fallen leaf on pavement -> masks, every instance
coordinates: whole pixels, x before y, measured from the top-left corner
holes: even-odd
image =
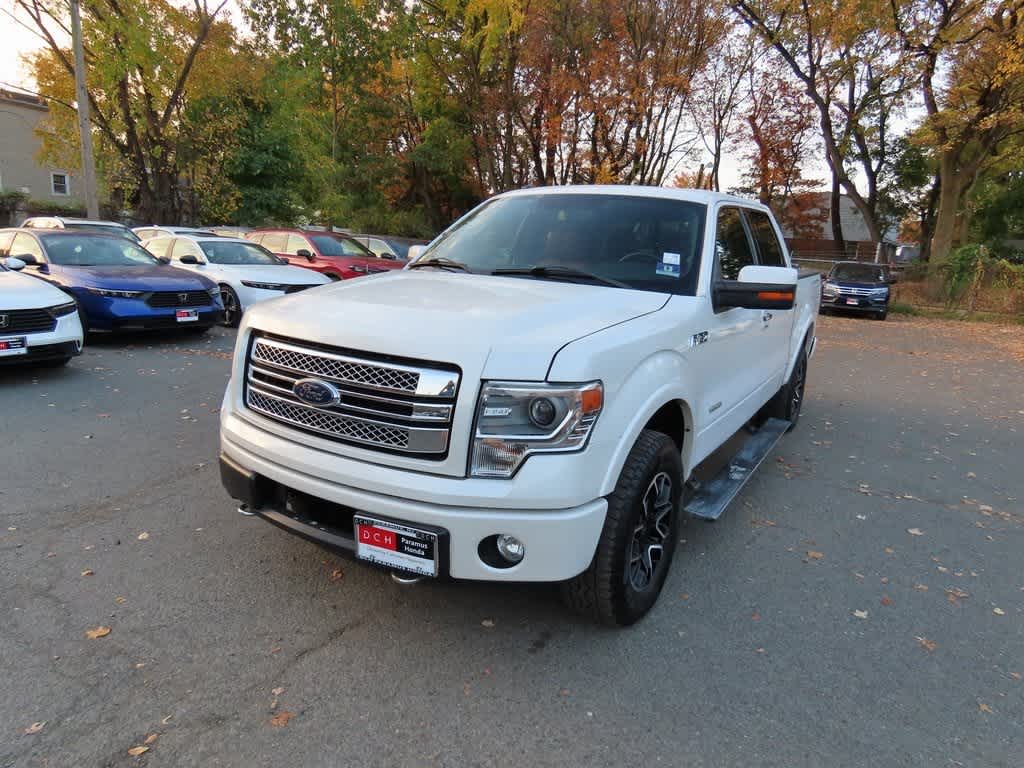
[[[173,715],[168,715],[161,719],[161,724],[166,725],[170,722],[173,717]]]
[[[1012,678],[1019,681],[1023,678],[1020,672],[1010,672],[1009,675]]]
[[[119,596],[115,598],[115,602],[118,604],[123,604],[127,602],[127,598],[122,596]]]
[[[918,641],[919,645],[930,653],[935,651],[938,646],[937,642],[931,640],[927,638],[920,636],[916,636],[916,640]]]
[[[147,745],[151,744],[156,741],[158,737],[158,733],[152,733],[146,737],[143,743]]]
[[[906,530],[908,533],[915,536],[921,536],[925,534],[918,528],[911,528]]]
[[[330,578],[331,582],[337,582],[341,580],[344,576],[344,571],[340,568],[336,568],[331,571]]]
[[[137,539],[141,541],[148,540],[149,536],[149,532],[141,532],[137,537]]]
[[[889,606],[893,604],[893,600],[887,596],[883,596],[880,601],[881,605],[885,606]]]
[[[27,735],[32,735],[38,733],[43,730],[43,729],[47,721],[42,721],[33,723],[28,727],[24,729],[23,733]]]
[[[996,615],[1002,616],[1005,615],[1005,611],[999,607],[995,607],[992,612]]]
[[[273,689],[272,690],[272,694],[275,696],[279,696],[283,693],[285,689],[282,687],[277,687]]]
[[[495,622],[491,619],[484,619],[481,623],[482,626],[486,628],[492,628],[495,626]]]
[[[979,711],[989,714],[993,714],[993,711],[987,704],[983,703],[979,703]]]
[[[112,628],[104,626],[100,626],[93,629],[87,630],[85,634],[90,639],[96,639],[104,637],[110,634]]]
[[[945,591],[948,601],[952,604],[958,604],[960,600],[969,597],[969,593],[966,592],[957,588],[947,589]]]
[[[868,611],[864,610],[854,610],[853,613],[854,616],[860,619],[867,619],[868,615]]]
[[[807,553],[808,558],[815,560],[821,560],[825,555],[821,552],[812,550],[808,550]]]
[[[270,720],[270,724],[274,727],[285,727],[291,719],[295,717],[294,713],[287,711],[282,711],[275,715]]]
[[[888,554],[894,554],[895,550],[893,548],[889,547],[885,547],[884,551]]]
[[[918,591],[928,591],[928,586],[923,584],[915,584],[913,588]]]
[[[149,747],[140,745],[140,746],[131,747],[128,751],[129,756],[139,756],[149,751]]]
[[[751,525],[755,527],[775,527],[776,523],[772,520],[760,519],[751,519]]]
[[[81,576],[84,577],[93,576],[95,572],[91,569],[86,569],[81,572]]]

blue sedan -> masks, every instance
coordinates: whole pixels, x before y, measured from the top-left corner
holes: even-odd
[[[151,329],[186,328],[202,331],[223,320],[223,310],[218,285],[203,276],[168,266],[134,243],[117,236],[66,230],[27,230],[0,230],[0,255],[17,257],[28,265],[26,271],[61,288],[76,299],[85,330],[105,332]]]

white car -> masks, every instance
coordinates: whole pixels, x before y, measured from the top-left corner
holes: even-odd
[[[235,327],[246,309],[255,303],[331,282],[329,278],[307,269],[288,265],[261,246],[245,239],[220,237],[215,235],[203,236],[180,235],[175,237],[160,237],[145,241],[143,245],[152,255],[168,260],[175,267],[192,271],[205,276],[219,285],[225,310],[224,325]]]
[[[800,413],[820,294],[820,275],[795,270],[771,210],[755,201],[707,191],[631,186],[572,186],[517,190],[486,201],[447,229],[406,269],[340,283],[253,309],[240,326],[231,376],[221,410],[221,473],[223,484],[245,509],[285,530],[384,569],[406,582],[426,577],[478,580],[560,582],[568,606],[610,625],[632,624],[653,607],[676,549],[684,516],[716,520]],[[722,468],[722,446],[743,445]]]
[[[180,235],[186,235],[195,237],[202,236],[216,236],[215,232],[203,228],[195,227],[150,225],[150,226],[135,227],[132,230],[138,238],[142,241],[153,239],[160,237],[172,237]]]
[[[39,362],[53,366],[63,365],[82,352],[83,332],[75,301],[64,292],[39,279],[18,273],[26,264],[16,258],[0,258],[0,365],[28,362]],[[11,241],[9,235],[0,234],[0,254],[4,254]]]

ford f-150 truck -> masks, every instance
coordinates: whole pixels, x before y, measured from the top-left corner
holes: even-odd
[[[486,200],[443,232],[405,270],[321,287],[254,306],[243,318],[221,417],[221,474],[226,489],[246,510],[307,539],[389,570],[402,581],[435,576],[474,580],[558,582],[569,606],[609,625],[630,625],[651,609],[666,578],[684,515],[715,520],[800,412],[820,295],[819,275],[798,275],[767,207],[720,193],[662,188],[585,186],[518,190]],[[698,484],[692,474],[711,454],[738,435],[746,439],[727,465]]]

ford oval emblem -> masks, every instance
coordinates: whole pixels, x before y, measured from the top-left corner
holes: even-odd
[[[307,378],[296,381],[293,386],[292,391],[299,400],[306,404],[317,407],[329,407],[340,403],[340,394],[337,388],[331,384],[318,379]]]

